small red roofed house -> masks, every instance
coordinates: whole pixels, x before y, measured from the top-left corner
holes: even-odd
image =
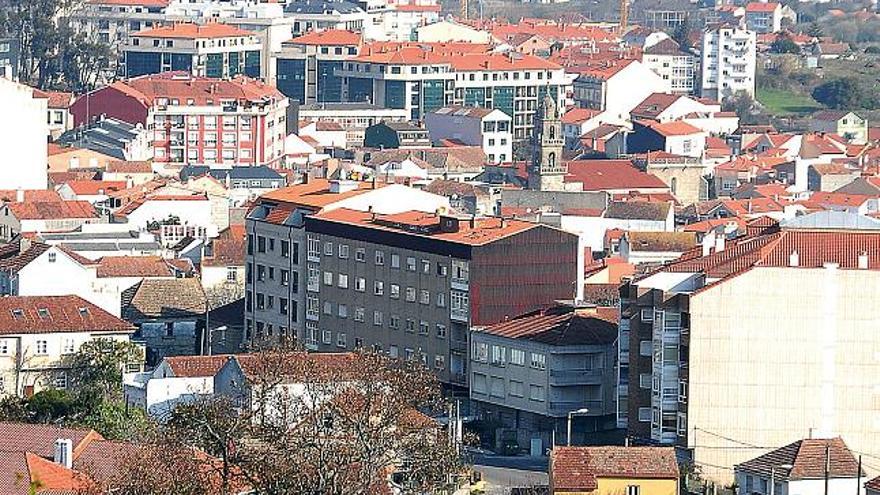
[[[677,495],[679,487],[679,471],[674,449],[670,447],[554,447],[550,454],[549,473],[549,495],[614,495],[623,493],[653,495]]]
[[[97,223],[106,222],[107,218],[102,218],[92,204],[87,201],[56,201],[28,201],[22,202],[9,202],[0,207],[0,240],[8,241],[16,235],[40,232],[69,232],[77,229],[85,223]]]
[[[633,132],[627,135],[626,142],[626,152],[631,153],[644,153],[654,151],[663,151],[677,155],[693,157],[702,157],[705,150],[707,133],[699,128],[680,120],[676,121],[660,122],[649,120],[634,120],[633,125]]]
[[[566,188],[587,191],[602,191],[614,194],[624,194],[632,192],[651,194],[652,193],[660,194],[669,192],[668,186],[661,180],[655,176],[641,171],[629,160],[576,160],[567,162],[568,174],[565,178]]]

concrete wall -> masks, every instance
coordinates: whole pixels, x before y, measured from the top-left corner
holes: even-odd
[[[45,189],[48,183],[46,166],[48,129],[47,116],[47,99],[33,97],[33,89],[0,77],[0,103],[12,112],[0,121],[0,148],[5,149],[7,155],[0,170],[0,189]]]

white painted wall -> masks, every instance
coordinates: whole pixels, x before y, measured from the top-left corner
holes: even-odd
[[[0,122],[0,149],[4,150],[5,155],[0,170],[0,189],[44,189],[48,186],[47,151],[48,126],[47,119],[47,98],[33,98],[33,89],[4,78],[0,78],[0,108],[6,108],[9,112]]]

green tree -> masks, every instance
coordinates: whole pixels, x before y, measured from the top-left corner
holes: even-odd
[[[730,111],[735,112],[743,124],[751,124],[756,123],[758,115],[758,108],[754,99],[747,92],[741,91],[733,95],[726,98],[722,101],[722,106],[725,111]]]
[[[682,50],[688,50],[692,47],[690,39],[691,27],[691,22],[689,17],[685,17],[681,23],[676,28],[672,35],[672,39],[678,43]]]
[[[818,38],[823,36],[824,32],[821,26],[816,22],[811,22],[807,31],[807,34],[812,37]]]
[[[812,97],[817,101],[831,108],[852,110],[869,107],[873,104],[873,95],[861,85],[857,79],[853,77],[845,77],[829,81],[816,87],[812,92]]]
[[[801,51],[799,46],[788,36],[779,36],[771,45],[771,52],[779,54],[797,54]]]
[[[55,422],[74,417],[79,411],[75,399],[67,390],[47,389],[34,394],[27,402],[27,410],[32,422],[44,423]]]
[[[125,403],[120,400],[106,400],[99,403],[96,407],[89,411],[82,420],[77,422],[82,426],[94,429],[107,439],[114,440],[131,440],[140,438],[152,429],[153,424],[142,409],[126,407]]]
[[[130,342],[103,338],[91,340],[83,344],[77,352],[69,360],[71,371],[69,375],[72,384],[80,394],[94,394],[100,397],[120,397],[124,369],[130,363],[143,363],[143,352],[142,348]]]

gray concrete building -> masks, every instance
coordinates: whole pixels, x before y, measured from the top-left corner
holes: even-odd
[[[567,416],[573,412],[572,444],[583,444],[597,439],[600,433],[614,429],[616,420],[615,387],[616,378],[615,357],[617,337],[616,308],[576,308],[572,306],[558,306],[529,313],[495,325],[474,328],[471,334],[470,379],[470,397],[476,412],[494,430],[496,449],[509,449],[512,442],[535,455],[542,455],[555,439],[557,444],[567,443]]]

